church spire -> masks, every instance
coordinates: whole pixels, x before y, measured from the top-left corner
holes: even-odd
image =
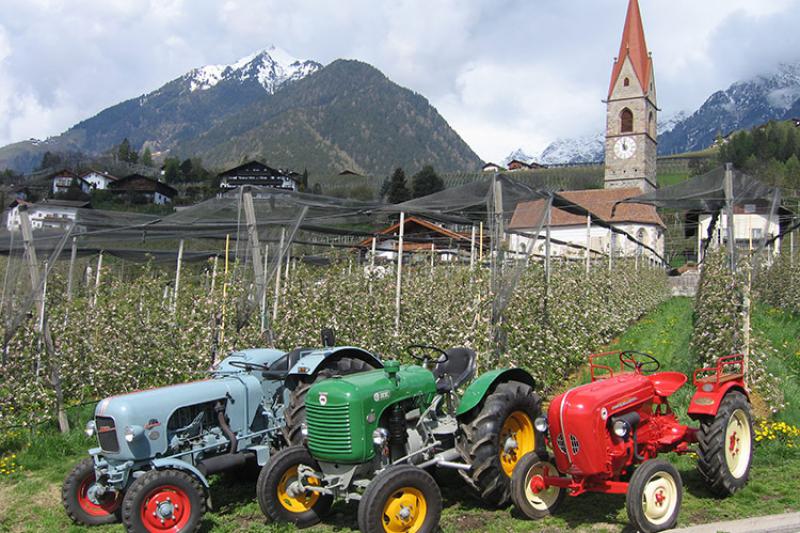
[[[645,94],[649,94],[649,87],[652,69],[651,61],[646,44],[642,21],[638,3],[638,0],[629,0],[628,9],[619,53],[613,68],[609,90],[610,97],[621,71],[626,57],[629,58],[642,89]]]

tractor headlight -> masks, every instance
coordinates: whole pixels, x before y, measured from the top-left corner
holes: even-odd
[[[303,439],[307,439],[308,437],[308,428],[306,424],[304,423],[302,423],[300,429],[301,437],[302,435]]]
[[[131,443],[134,439],[138,437],[144,433],[144,429],[142,426],[134,425],[130,425],[125,427],[124,432],[124,437],[127,442]]]
[[[546,417],[539,417],[534,420],[534,427],[538,432],[543,434],[547,432],[549,427]]]
[[[388,439],[389,434],[387,430],[379,427],[380,428],[375,429],[372,435],[373,442],[378,448],[383,448],[386,443]]]
[[[621,438],[625,438],[630,431],[630,426],[627,421],[623,420],[616,420],[613,424],[612,428],[615,435]]]
[[[96,424],[94,420],[92,419],[87,422],[84,430],[85,434],[89,437],[91,437],[95,434],[96,430]]]

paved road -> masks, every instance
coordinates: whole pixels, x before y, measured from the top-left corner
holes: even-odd
[[[800,513],[788,513],[790,514],[775,515],[723,522],[719,522],[679,529],[672,530],[672,533],[785,533],[796,533],[800,532]]]

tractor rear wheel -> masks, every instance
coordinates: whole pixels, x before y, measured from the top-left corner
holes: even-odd
[[[396,465],[388,468],[375,477],[366,488],[358,507],[358,520],[359,530],[364,533],[430,533],[437,530],[442,510],[442,499],[440,490],[433,477],[424,470],[410,465]]]
[[[532,423],[540,413],[540,400],[529,385],[514,380],[497,386],[495,390],[485,398],[480,408],[475,410],[461,421],[459,434],[457,438],[457,447],[464,461],[472,467],[470,471],[459,471],[466,482],[474,489],[485,502],[498,507],[508,503],[511,493],[511,478],[515,465],[526,454],[536,449],[536,432]]]
[[[160,532],[192,532],[198,529],[202,517],[205,511],[205,496],[203,487],[195,476],[183,471],[172,469],[147,471],[133,482],[128,489],[123,500],[122,515],[123,523],[129,533]]]
[[[306,419],[305,398],[311,386],[320,381],[335,375],[345,375],[376,369],[373,366],[359,359],[345,357],[336,361],[304,380],[300,381],[291,393],[284,411],[285,424],[282,430],[284,438],[289,445],[295,445],[302,444],[303,440],[301,429]]]
[[[86,458],[77,464],[66,478],[62,486],[62,503],[68,515],[75,523],[89,526],[109,524],[117,522],[120,516],[120,507],[122,500],[122,494],[116,491],[107,493],[101,497],[94,495],[95,476],[94,459]]]
[[[299,528],[309,527],[318,523],[328,513],[333,501],[332,496],[304,489],[298,485],[298,466],[303,465],[319,470],[318,464],[303,446],[291,446],[280,451],[262,468],[257,484],[257,499],[263,513],[274,521],[294,523]],[[308,479],[309,484],[315,484],[316,480]]]
[[[676,525],[681,505],[683,488],[680,475],[673,465],[663,460],[653,459],[641,464],[634,472],[631,478],[626,496],[626,509],[630,521],[641,533],[654,533],[672,528]]]
[[[525,455],[516,465],[512,477],[512,500],[517,509],[531,519],[539,519],[553,514],[563,501],[566,491],[559,487],[553,486],[545,487],[543,476],[557,477],[559,473],[552,461],[541,459],[536,452],[532,452]]]
[[[732,391],[724,395],[716,416],[703,418],[697,435],[698,441],[698,470],[710,490],[719,496],[727,496],[742,488],[748,481],[752,458],[753,436],[753,426],[749,402],[743,393]]]

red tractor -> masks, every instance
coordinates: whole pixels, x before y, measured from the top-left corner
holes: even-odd
[[[676,524],[682,497],[682,482],[679,472],[669,463],[656,457],[660,452],[697,453],[700,474],[713,492],[722,496],[731,494],[746,485],[752,458],[753,432],[749,398],[744,381],[744,360],[740,354],[720,357],[715,367],[695,370],[692,380],[696,389],[688,409],[688,416],[699,423],[699,428],[680,424],[667,399],[687,382],[687,376],[678,372],[657,372],[661,364],[651,354],[624,350],[590,355],[591,383],[573,388],[553,399],[545,417],[537,418],[534,425],[552,451],[551,457],[543,449],[526,454],[515,466],[512,478],[512,498],[518,509],[530,518],[537,519],[553,513],[567,494],[574,496],[587,492],[626,494],[626,506],[629,519],[641,532],[649,533],[672,528]],[[619,371],[596,360],[612,356],[619,358]]]

